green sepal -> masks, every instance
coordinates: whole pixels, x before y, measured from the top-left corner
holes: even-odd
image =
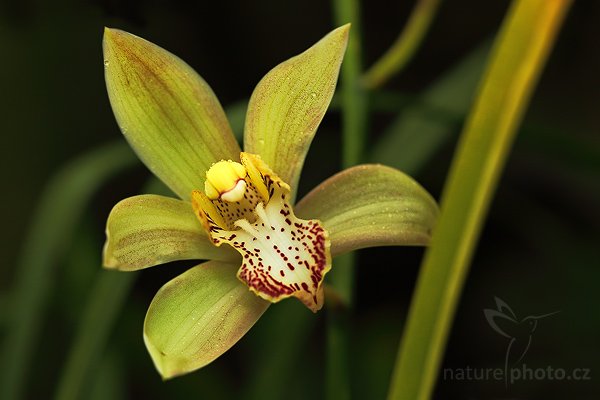
[[[106,268],[129,271],[145,268],[173,261],[192,259],[236,260],[240,257],[233,249],[223,246],[218,248],[212,244],[205,231],[194,214],[190,203],[167,197],[156,195],[139,195],[122,200],[112,210],[107,221],[106,234],[106,241],[103,254],[103,263]]]
[[[299,202],[296,207],[296,214],[305,218],[309,216],[321,220],[329,234],[332,256],[338,255],[361,248],[391,245],[428,245],[438,214],[438,206],[430,194],[409,176],[395,169],[380,165],[360,165],[341,172],[324,181]]]
[[[260,81],[250,98],[245,125],[244,140],[245,151],[260,155],[265,163],[271,167],[280,178],[291,186],[293,197],[308,148],[321,121],[329,105],[335,89],[340,67],[346,47],[350,25],[348,24],[334,30],[304,52],[276,66]]]
[[[242,283],[236,278],[237,264],[210,261],[192,268],[167,283],[158,291],[148,310],[144,325],[144,340],[147,348],[158,371],[163,378],[167,379],[193,371],[207,365],[232,347],[254,324],[268,307],[270,303],[256,296]]]
[[[236,159],[240,151],[221,105],[210,87],[190,66],[171,53],[141,38],[123,31],[106,28],[103,41],[106,84],[112,108],[122,132],[145,165],[181,198],[188,201],[192,190],[203,187],[206,171],[213,163],[222,159]]]

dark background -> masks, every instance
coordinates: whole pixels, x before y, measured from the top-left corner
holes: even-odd
[[[519,317],[561,311],[540,321],[524,361],[530,368],[590,368],[590,381],[523,380],[505,388],[503,381],[439,379],[435,397],[446,399],[528,398],[532,399],[591,398],[600,391],[600,316],[599,185],[600,71],[600,1],[580,1],[574,4],[534,96],[500,184],[458,310],[442,368],[502,368],[508,340],[491,329],[482,310],[495,307],[495,295],[507,302]],[[160,45],[184,59],[208,81],[224,106],[248,98],[259,79],[273,66],[308,47],[333,27],[331,5],[323,1],[198,2],[188,1],[4,1],[0,3],[0,132],[2,139],[2,222],[0,284],[3,316],[14,306],[7,301],[22,245],[45,183],[64,162],[101,144],[123,140],[111,112],[104,86],[101,42],[104,25],[127,30]],[[271,325],[285,323],[284,313],[304,315],[296,304],[273,307],[242,342],[203,371],[162,384],[142,346],[141,329],[145,309],[160,286],[192,264],[181,263],[142,271],[110,338],[106,353],[114,359],[124,398],[250,398],[268,387],[246,392],[254,370],[268,352],[278,352],[278,339],[269,334]],[[423,249],[409,248],[368,249],[360,252],[356,295],[357,307],[352,320],[352,357],[353,389],[356,398],[384,398]],[[413,97],[497,30],[509,4],[505,1],[445,1],[426,40],[407,70],[387,84],[385,89]],[[47,300],[42,342],[37,345],[27,393],[31,398],[53,394],[87,295],[85,287],[72,288],[68,264],[55,270],[51,297]],[[314,318],[290,366],[272,379],[286,385],[286,398],[322,397],[324,375],[323,312]],[[414,1],[390,2],[379,0],[362,3],[364,63],[369,66],[386,50],[402,28]],[[337,110],[328,113],[312,146],[302,180],[300,195],[339,169],[340,124]],[[83,227],[98,243],[90,251],[99,258],[105,219],[115,201],[138,192],[149,175],[141,165],[105,186],[89,207]],[[453,138],[415,177],[438,199],[455,143]],[[369,145],[376,142],[394,114],[373,113],[370,123]],[[91,286],[92,270],[82,282]],[[458,134],[463,117],[453,123]]]

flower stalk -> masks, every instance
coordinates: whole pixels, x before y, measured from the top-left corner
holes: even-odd
[[[360,77],[362,73],[362,64],[360,6],[357,0],[333,0],[333,7],[336,24],[347,23],[353,23],[353,29],[350,35],[344,63],[341,72],[342,160],[342,167],[347,168],[353,166],[361,162],[365,143],[367,119],[367,99],[365,90],[360,84]],[[336,307],[329,310],[327,321],[327,358],[326,381],[326,399],[349,399],[351,391],[350,382],[350,350],[349,335],[351,330],[350,321],[353,300],[354,278],[356,271],[356,258],[354,253],[350,253],[338,258],[337,263],[338,268],[331,273],[330,284],[345,303],[343,307]]]

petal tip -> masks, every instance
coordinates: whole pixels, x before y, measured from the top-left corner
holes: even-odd
[[[249,102],[245,125],[244,140],[245,152],[260,154],[263,159],[282,179],[294,188],[297,184],[307,151],[317,129],[323,118],[332,98],[338,79],[340,67],[347,47],[350,24],[346,24],[332,30],[305,51],[283,62],[267,73],[255,88]],[[294,150],[286,153],[277,149],[286,146]]]
[[[125,38],[125,37],[141,39],[137,36],[123,30],[106,26],[104,28],[104,32],[103,36],[105,40],[110,39],[114,40],[120,38]]]
[[[349,37],[349,33],[351,28],[351,23],[347,23],[343,25],[342,25],[330,32],[328,36],[330,35],[335,36],[339,36],[340,40],[344,43],[344,48],[347,43]]]
[[[165,380],[189,373],[204,367],[214,361],[241,339],[260,317],[267,308],[269,304],[248,293],[246,289],[234,276],[238,264],[211,261],[192,268],[165,284],[157,293],[148,308],[144,322],[143,337],[146,348],[158,373]]]
[[[127,35],[134,36],[122,30],[105,26],[103,34],[103,45],[105,53],[109,46],[113,45],[117,42],[119,38]]]
[[[108,96],[119,127],[144,164],[176,194],[182,199],[188,200],[191,190],[200,186],[204,181],[205,172],[213,162],[236,157],[240,150],[221,105],[209,85],[187,64],[175,55],[145,39],[118,29],[106,28],[103,41],[104,70]]]
[[[123,265],[115,255],[114,252],[113,236],[111,232],[110,225],[110,215],[106,225],[105,233],[106,239],[102,251],[102,268],[109,270],[124,270]]]
[[[103,268],[108,269],[118,269],[118,262],[112,253],[112,247],[110,244],[110,235],[108,229],[106,231],[106,240],[102,252],[102,264]]]
[[[111,250],[110,252],[106,252],[103,255],[102,265],[103,269],[107,270],[122,271],[129,271],[134,270],[131,268],[127,268],[127,266],[113,255]]]
[[[106,255],[106,253],[103,257],[102,265],[103,269],[108,270],[123,271],[127,271],[127,269],[123,268],[123,264],[115,257],[111,254],[112,255]]]
[[[104,269],[113,270],[117,269],[118,263],[116,259],[114,257],[104,254],[103,257],[102,266]]]
[[[185,367],[179,366],[178,363],[168,357],[166,353],[160,350],[158,346],[154,344],[152,340],[146,331],[146,324],[148,316],[147,315],[144,322],[143,341],[154,365],[162,380],[166,381],[192,371],[190,370],[186,370]]]
[[[169,380],[177,375],[171,371],[165,370],[163,361],[164,355],[154,345],[144,330],[143,337],[144,343],[150,356],[157,371],[161,377],[163,381]]]
[[[349,22],[343,25],[342,25],[334,30],[335,31],[339,31],[345,35],[348,35],[352,25],[353,24]]]

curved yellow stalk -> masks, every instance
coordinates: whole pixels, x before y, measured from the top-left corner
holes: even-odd
[[[432,22],[442,0],[419,0],[413,10],[405,27],[393,44],[386,52],[363,76],[363,84],[368,88],[374,88],[379,87],[389,80],[393,75],[399,73],[409,62],[419,47]]]

